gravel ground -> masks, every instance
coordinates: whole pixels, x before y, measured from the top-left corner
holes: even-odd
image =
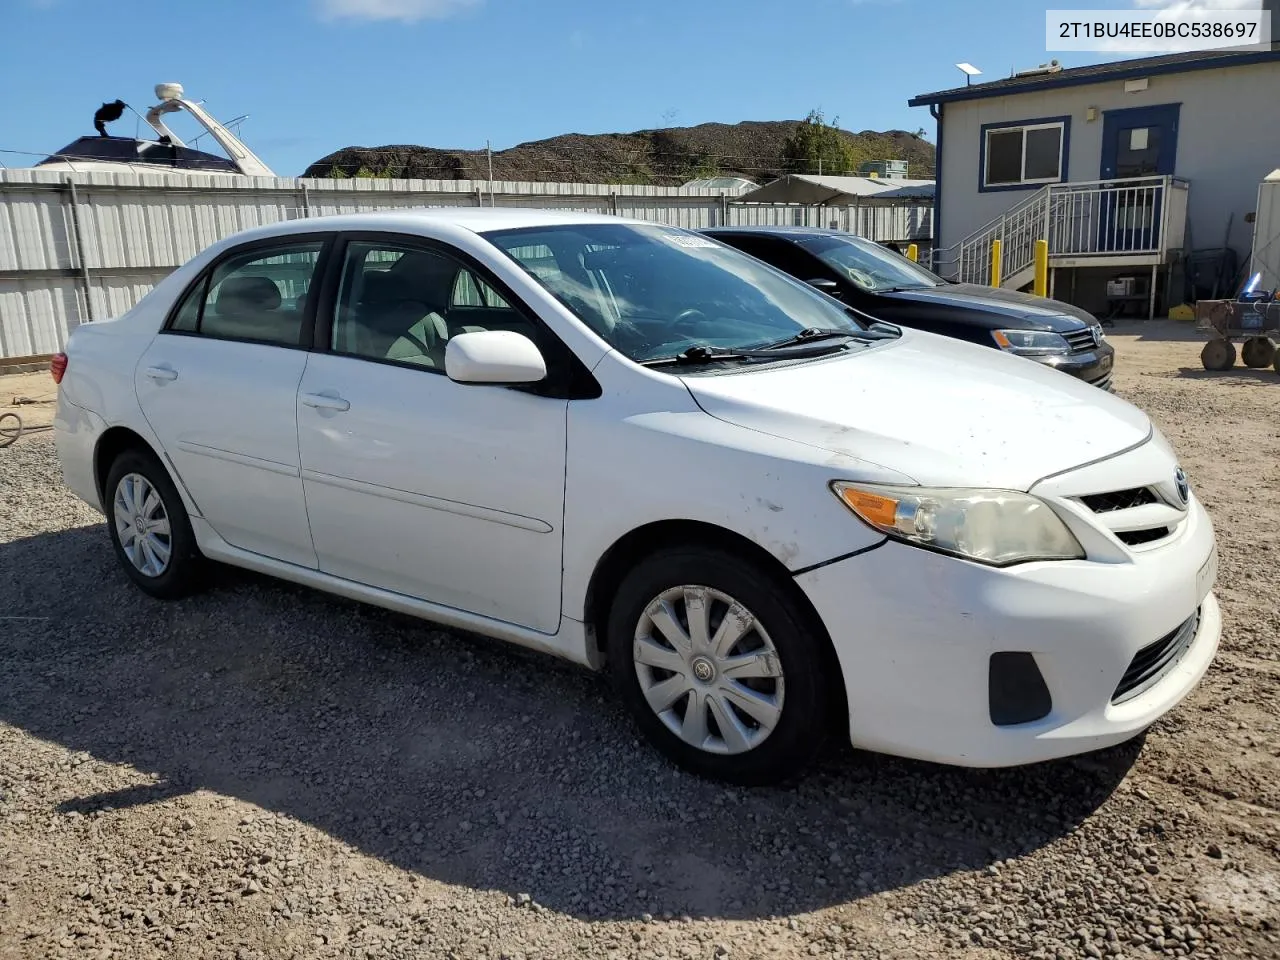
[[[236,571],[220,571],[209,593],[172,605],[146,599],[117,571],[100,518],[61,489],[49,433],[35,434],[0,452],[0,957],[621,957],[1280,957],[1280,708],[1276,700],[1280,583],[1280,379],[1270,372],[1206,375],[1198,369],[1199,339],[1169,324],[1120,329],[1119,391],[1151,412],[1174,443],[1220,531],[1223,652],[1198,691],[1138,742],[1074,760],[1000,772],[957,770],[842,751],[790,789],[738,791],[681,776],[643,745],[598,678],[552,660]]]

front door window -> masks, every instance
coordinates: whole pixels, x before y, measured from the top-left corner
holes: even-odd
[[[1140,126],[1121,130],[1118,139],[1115,177],[1120,178],[1149,176],[1158,174],[1162,133],[1161,127],[1155,126]]]

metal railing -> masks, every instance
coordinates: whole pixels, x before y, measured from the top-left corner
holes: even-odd
[[[1051,257],[1161,256],[1184,245],[1188,189],[1188,182],[1168,175],[1117,180],[1100,180],[1047,185],[951,247],[934,250],[933,269],[944,277],[975,283],[990,284],[993,240],[1001,240],[1002,279],[1005,285],[1018,285],[1033,266],[1036,240],[1047,240]]]

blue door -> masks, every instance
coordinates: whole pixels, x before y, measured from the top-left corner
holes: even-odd
[[[1115,182],[1114,188],[1102,195],[1099,226],[1099,244],[1102,251],[1122,252],[1153,251],[1158,243],[1163,200],[1161,189],[1148,183],[1134,182],[1134,178],[1171,175],[1175,172],[1180,103],[1105,111],[1100,166],[1101,179]]]

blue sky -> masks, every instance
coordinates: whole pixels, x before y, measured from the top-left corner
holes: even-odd
[[[818,107],[850,129],[934,129],[926,109],[906,107],[909,96],[962,83],[954,62],[969,60],[994,79],[1050,59],[1044,48],[1046,6],[1102,8],[1185,6],[1256,6],[1257,0],[1082,0],[1041,4],[1018,0],[655,0],[117,0],[4,0],[4,54],[0,61],[0,148],[51,152],[92,131],[92,114],[102,101],[120,98],[141,109],[152,104],[154,84],[175,79],[223,122],[248,112],[242,136],[280,175],[297,175],[310,162],[342,146],[410,143],[479,149],[490,139],[495,149],[566,132],[599,133],[705,122],[797,118]],[[1113,57],[1055,54],[1068,67]],[[136,123],[129,115],[112,132],[132,136]],[[5,165],[25,166],[24,158],[0,153]]]

